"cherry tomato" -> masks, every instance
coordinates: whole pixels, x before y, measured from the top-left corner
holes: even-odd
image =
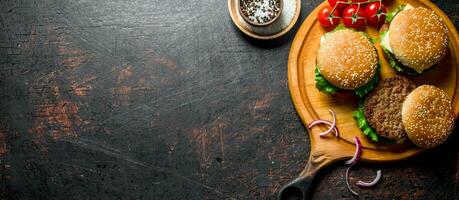
[[[383,4],[382,4],[379,2],[372,2],[367,5],[365,9],[365,13],[366,19],[369,24],[374,26],[378,26],[382,25],[385,21],[387,11]]]
[[[360,5],[348,5],[343,12],[343,21],[345,26],[349,28],[358,28],[364,25],[365,23],[365,13],[364,8]]]
[[[323,27],[328,28],[333,27],[338,25],[341,17],[340,12],[336,9],[335,9],[332,14],[331,12],[333,9],[333,7],[329,6],[325,6],[319,11],[318,15],[318,19],[320,23]]]
[[[328,0],[328,1],[330,5],[330,6],[335,7],[335,6],[338,2],[338,6],[337,4],[336,8],[341,10],[342,9],[346,7],[347,6],[346,2],[347,4],[347,0]]]

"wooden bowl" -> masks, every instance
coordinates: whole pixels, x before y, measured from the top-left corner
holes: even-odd
[[[250,20],[247,16],[243,14],[241,7],[242,6],[240,2],[244,0],[237,0],[237,7],[240,14],[246,22],[252,25],[257,26],[266,26],[271,24],[277,20],[282,13],[283,7],[283,0],[276,0],[279,1],[279,5],[280,5],[278,14],[272,19],[269,21],[264,23],[260,23],[253,21]]]
[[[284,35],[292,29],[296,23],[299,17],[301,10],[301,0],[296,0],[296,6],[295,4],[296,9],[293,18],[289,22],[288,26],[277,32],[267,34],[263,34],[258,31],[258,29],[263,29],[275,25],[275,23],[279,23],[282,18],[287,16],[286,15],[285,11],[282,16],[280,15],[279,19],[274,22],[270,25],[262,27],[254,26],[246,22],[241,15],[238,10],[238,6],[237,5],[239,0],[228,0],[228,7],[230,16],[235,26],[243,33],[250,37],[261,40],[269,40],[278,38]],[[288,1],[283,0],[283,4],[284,4]],[[283,10],[285,9],[285,5],[283,5]]]

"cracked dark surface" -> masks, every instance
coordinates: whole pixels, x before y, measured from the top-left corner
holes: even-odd
[[[1,0],[0,8],[0,199],[273,199],[281,186],[297,176],[305,164],[309,154],[309,140],[291,102],[287,85],[287,59],[293,32],[281,40],[269,42],[253,41],[242,35],[231,22],[225,0],[177,1],[141,0],[137,1],[109,0],[86,1],[82,0]],[[353,179],[371,180],[377,168],[383,168],[383,181],[373,189],[359,190],[362,199],[458,199],[459,169],[458,137],[456,131],[446,144],[410,160],[398,163],[378,165],[358,165],[352,173]],[[315,181],[314,199],[355,199],[346,189],[344,179],[344,166],[337,164],[325,170]],[[434,1],[458,27],[459,23],[459,4],[455,1]],[[303,1],[302,20],[321,1]]]

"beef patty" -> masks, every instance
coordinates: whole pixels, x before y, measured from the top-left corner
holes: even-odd
[[[369,124],[377,133],[379,135],[385,138],[393,140],[398,140],[404,138],[406,135],[403,125],[402,120],[401,110],[404,99],[410,92],[416,88],[416,85],[408,79],[401,76],[396,76],[380,81],[380,83],[368,96],[364,102],[365,117]]]

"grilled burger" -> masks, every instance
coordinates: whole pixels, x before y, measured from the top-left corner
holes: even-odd
[[[403,72],[410,75],[417,75],[422,73],[440,61],[446,54],[448,46],[448,30],[445,24],[440,17],[436,15],[433,11],[422,7],[414,8],[409,5],[405,5],[400,7],[395,11],[387,16],[386,23],[381,29],[381,45],[386,57],[393,68],[399,72]]]
[[[378,81],[378,76],[379,66],[377,53],[373,44],[365,33],[355,31],[350,29],[342,28],[326,34],[321,40],[321,44],[317,53],[315,77],[316,83],[316,88],[323,92],[332,94],[340,90],[353,90],[358,96],[362,97],[374,88]]]

